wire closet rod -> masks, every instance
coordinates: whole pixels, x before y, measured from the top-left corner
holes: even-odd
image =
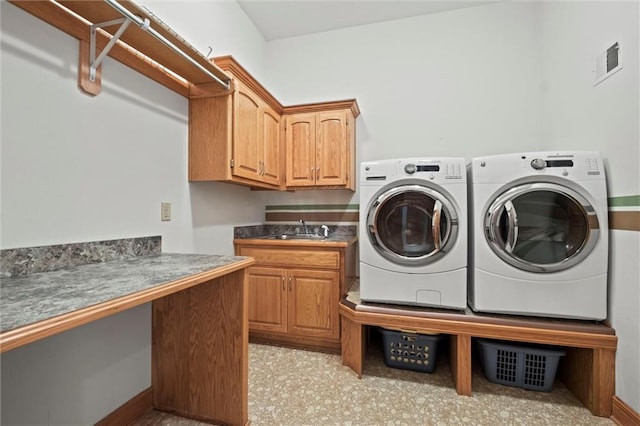
[[[227,90],[229,90],[230,86],[229,82],[224,82],[191,57],[185,53],[162,35],[152,28],[149,24],[148,19],[146,22],[137,16],[114,0],[105,0],[105,2],[119,12],[125,17],[133,22],[143,30],[149,33],[158,40],[181,56],[202,71]]]

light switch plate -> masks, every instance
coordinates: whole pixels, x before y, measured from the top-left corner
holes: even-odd
[[[170,221],[171,219],[171,203],[169,202],[162,202],[161,205],[161,221]]]

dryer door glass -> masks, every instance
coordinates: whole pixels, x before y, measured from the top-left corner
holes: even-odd
[[[485,232],[491,247],[503,260],[520,269],[533,272],[554,272],[567,269],[583,260],[593,248],[598,238],[599,227],[595,211],[587,200],[575,191],[557,184],[538,183],[522,185],[511,189],[497,198],[488,211],[485,222]]]
[[[445,255],[455,241],[458,225],[458,219],[452,204],[440,193],[432,189],[418,185],[406,185],[393,188],[384,192],[375,199],[368,214],[367,227],[370,240],[377,251],[392,262],[405,265],[426,265]]]

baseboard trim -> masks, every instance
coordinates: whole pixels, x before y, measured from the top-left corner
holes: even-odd
[[[610,418],[613,421],[618,425],[623,426],[635,426],[640,425],[640,413],[633,410],[633,408],[626,404],[626,403],[616,396],[614,396],[612,400],[612,414]]]
[[[153,398],[152,389],[151,387],[141,392],[96,423],[95,426],[117,426],[128,425],[141,417],[153,409]]]

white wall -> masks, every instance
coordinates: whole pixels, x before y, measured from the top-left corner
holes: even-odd
[[[639,85],[640,71],[638,66],[639,48],[639,9],[637,1],[582,1],[578,2],[544,2],[541,6],[542,84],[543,95],[542,114],[542,143],[544,149],[590,149],[600,151],[606,160],[609,196],[640,195],[640,171],[638,166],[640,158],[639,127]],[[594,57],[616,42],[620,42],[623,69],[595,87]]]
[[[1,6],[1,188],[0,249],[155,235],[162,235],[163,251],[232,254],[233,226],[263,222],[265,195],[240,186],[218,183],[187,183],[188,100],[107,57],[103,66],[103,92],[95,98],[81,93],[77,87],[78,41],[3,0]],[[150,311],[147,305],[4,354],[0,359],[2,367],[0,424],[92,424],[150,385]],[[206,54],[206,44],[213,44],[216,55],[232,54],[247,61],[256,75],[261,73],[264,41],[236,2],[153,3],[147,6]],[[160,222],[160,202],[172,202],[172,222]]]
[[[640,70],[638,65],[640,48],[639,39],[640,8],[637,1],[616,2],[601,1],[597,2],[544,2],[541,8],[542,81],[543,149],[586,149],[600,151],[606,162],[609,197],[640,194],[640,129],[639,88]],[[640,309],[639,263],[640,253],[640,232],[613,230],[610,237],[609,319],[619,339],[616,361],[616,395],[640,413]],[[623,69],[594,87],[594,57],[616,42],[620,42]]]
[[[530,3],[500,3],[489,5],[268,42],[265,64],[269,88],[284,105],[356,97],[362,113],[357,122],[357,162],[382,158],[456,156],[470,158],[477,155],[520,150],[539,146],[540,108],[538,41],[536,27],[537,7]],[[289,194],[269,194],[268,203],[275,204],[294,198]],[[358,202],[357,195],[344,194],[345,201]],[[327,195],[316,190],[316,199],[322,203]]]

